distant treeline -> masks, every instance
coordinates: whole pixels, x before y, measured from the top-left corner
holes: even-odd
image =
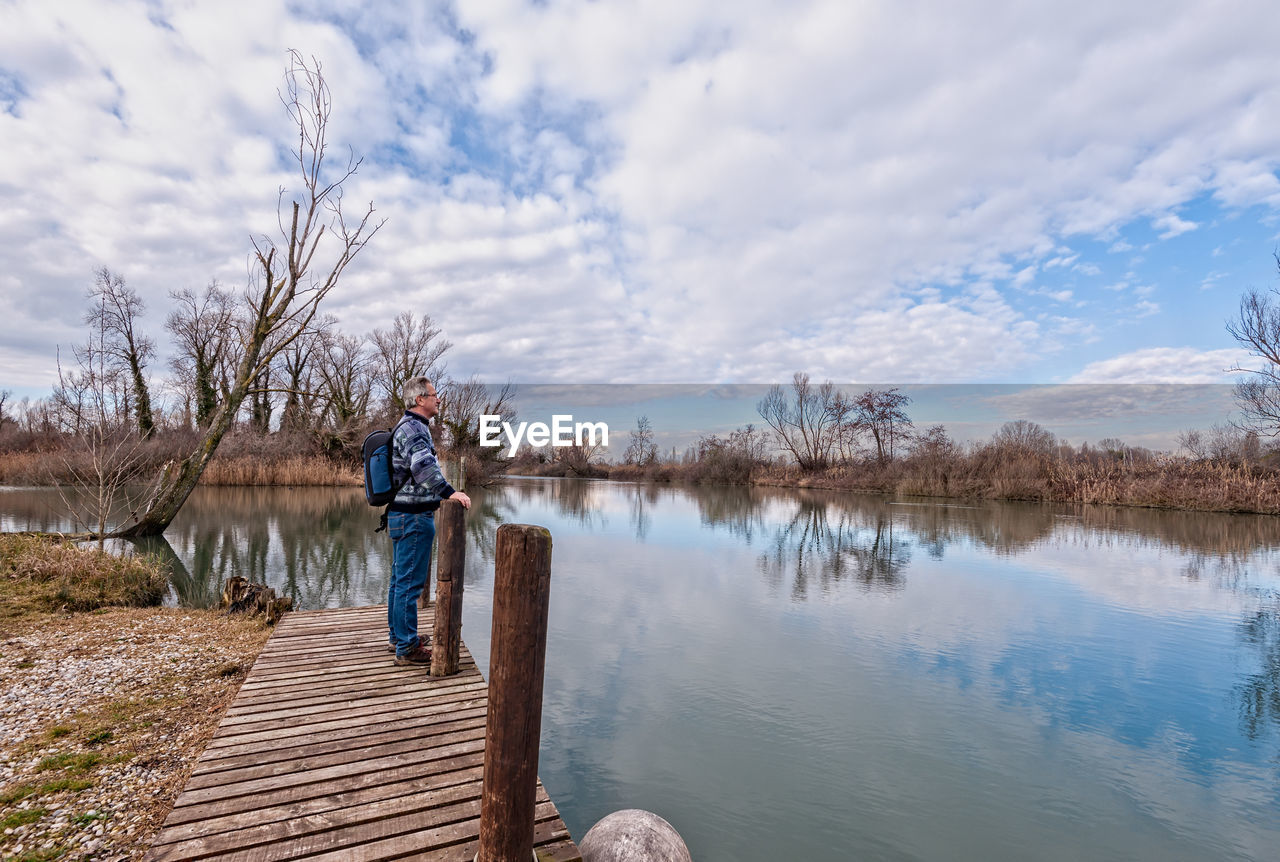
[[[829,383],[813,386],[806,375],[797,374],[789,387],[774,386],[757,405],[763,422],[724,435],[706,434],[683,452],[659,450],[649,418],[640,416],[621,454],[608,461],[601,446],[521,448],[513,460],[478,444],[478,416],[494,412],[514,421],[514,390],[440,376],[445,405],[433,427],[451,479],[476,484],[491,482],[504,473],[613,479],[626,481],[791,486],[958,498],[1106,503],[1236,512],[1280,513],[1280,459],[1256,433],[1227,425],[1181,434],[1178,454],[1156,452],[1112,438],[1072,447],[1032,420],[1010,421],[987,441],[958,443],[941,424],[917,430],[909,415],[910,398],[896,389],[870,389],[852,396]],[[359,444],[368,430],[389,425],[402,408],[393,380],[407,368],[436,366],[449,347],[429,319],[400,315],[389,329],[360,338],[339,334],[326,320],[301,337],[298,351],[284,351],[278,389],[267,384],[246,406],[200,481],[213,485],[359,485]],[[107,363],[109,339],[99,330],[97,350],[47,398],[9,408],[0,400],[0,483],[12,485],[76,484],[101,487],[105,466],[117,469],[113,483],[145,483],[198,446],[202,377],[176,373],[169,387],[187,395],[153,410],[149,434],[140,425],[129,362]],[[87,376],[87,385],[68,385]]]
[[[1229,425],[1181,433],[1178,454],[1156,452],[1112,438],[1072,447],[1033,420],[1008,421],[990,440],[965,444],[954,440],[941,424],[917,430],[906,412],[911,400],[896,389],[870,389],[852,398],[829,383],[812,387],[806,374],[797,374],[789,391],[776,385],[758,406],[768,430],[750,425],[726,435],[705,435],[682,453],[658,451],[648,417],[639,417],[620,464],[591,463],[580,471],[544,452],[523,451],[509,470],[530,475],[579,475],[628,481],[776,485],[957,498],[1102,503],[1233,512],[1280,513],[1280,456],[1254,432]]]

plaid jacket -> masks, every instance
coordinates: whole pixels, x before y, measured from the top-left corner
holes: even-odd
[[[395,481],[405,481],[390,507],[390,511],[429,511],[438,507],[440,501],[451,496],[455,490],[445,478],[439,464],[426,420],[407,410],[394,431],[392,441],[392,464]]]

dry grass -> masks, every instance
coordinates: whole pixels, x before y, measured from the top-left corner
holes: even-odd
[[[66,464],[66,457],[60,453],[48,452],[0,452],[0,484],[15,486],[44,486],[56,484],[71,484],[75,478],[74,470]]]
[[[363,481],[361,474],[356,468],[321,456],[302,456],[275,459],[246,456],[234,456],[229,458],[216,458],[209,464],[201,478],[201,484],[217,486],[322,486],[361,485]]]
[[[884,465],[866,465],[837,468],[818,474],[801,474],[793,469],[776,469],[761,476],[761,483],[847,490],[861,490],[910,495],[978,499],[1094,503],[1208,511],[1280,514],[1280,473],[1264,467],[1188,461],[1179,461],[1165,464],[1147,463],[1097,462],[1051,458],[1046,456],[1001,457],[997,454],[978,452],[939,463],[924,464],[909,459]]]
[[[1080,502],[1121,504],[1231,512],[1280,513],[1280,475],[1271,470],[1251,466],[1201,462],[1185,462],[1175,466],[1104,464],[1099,465],[1063,463],[1055,466],[1050,475],[1050,487],[1053,498]]]
[[[8,622],[52,611],[82,611],[111,606],[141,607],[159,604],[168,586],[169,574],[156,560],[136,556],[118,557],[101,550],[84,548],[38,536],[17,534],[0,535],[0,619]]]
[[[278,456],[255,454],[236,454],[223,457],[215,456],[201,478],[201,484],[222,486],[245,485],[349,486],[362,484],[359,468],[319,455]],[[77,475],[84,475],[87,469],[80,454],[62,452],[0,452],[0,484],[15,486],[41,486],[74,484]],[[141,474],[148,477],[157,474],[166,459],[149,458]]]
[[[729,478],[698,463],[661,465],[660,469],[642,470],[626,465],[610,468],[609,478],[633,481],[676,481],[847,490],[906,495],[974,499],[1093,503],[1205,511],[1280,514],[1280,470],[1265,465],[1179,460],[1163,463],[1056,457],[1045,454],[1010,452],[992,446],[969,451],[954,451],[944,456],[908,457],[881,464],[873,460],[835,466],[820,472],[804,472],[793,466],[757,465],[749,471],[738,470]]]

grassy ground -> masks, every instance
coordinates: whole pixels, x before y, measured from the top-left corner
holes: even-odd
[[[7,860],[140,859],[271,631],[257,618],[231,617],[219,612],[153,606],[163,597],[166,575],[154,560],[122,559],[33,536],[5,535],[0,540],[0,856]]]
[[[7,534],[0,537],[0,624],[11,624],[52,612],[86,611],[109,606],[134,607],[154,606],[160,603],[167,589],[168,574],[157,561],[142,557],[118,557],[98,549],[84,548],[31,535]]]

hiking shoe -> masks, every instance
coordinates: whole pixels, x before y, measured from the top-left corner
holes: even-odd
[[[408,653],[403,655],[397,654],[394,660],[395,665],[400,666],[425,666],[430,665],[432,654],[430,650],[418,645],[418,647]]]
[[[431,644],[431,640],[430,636],[424,635],[419,638],[420,645],[426,648],[429,648]],[[396,645],[394,641],[388,641],[386,648],[389,653],[396,653]]]

